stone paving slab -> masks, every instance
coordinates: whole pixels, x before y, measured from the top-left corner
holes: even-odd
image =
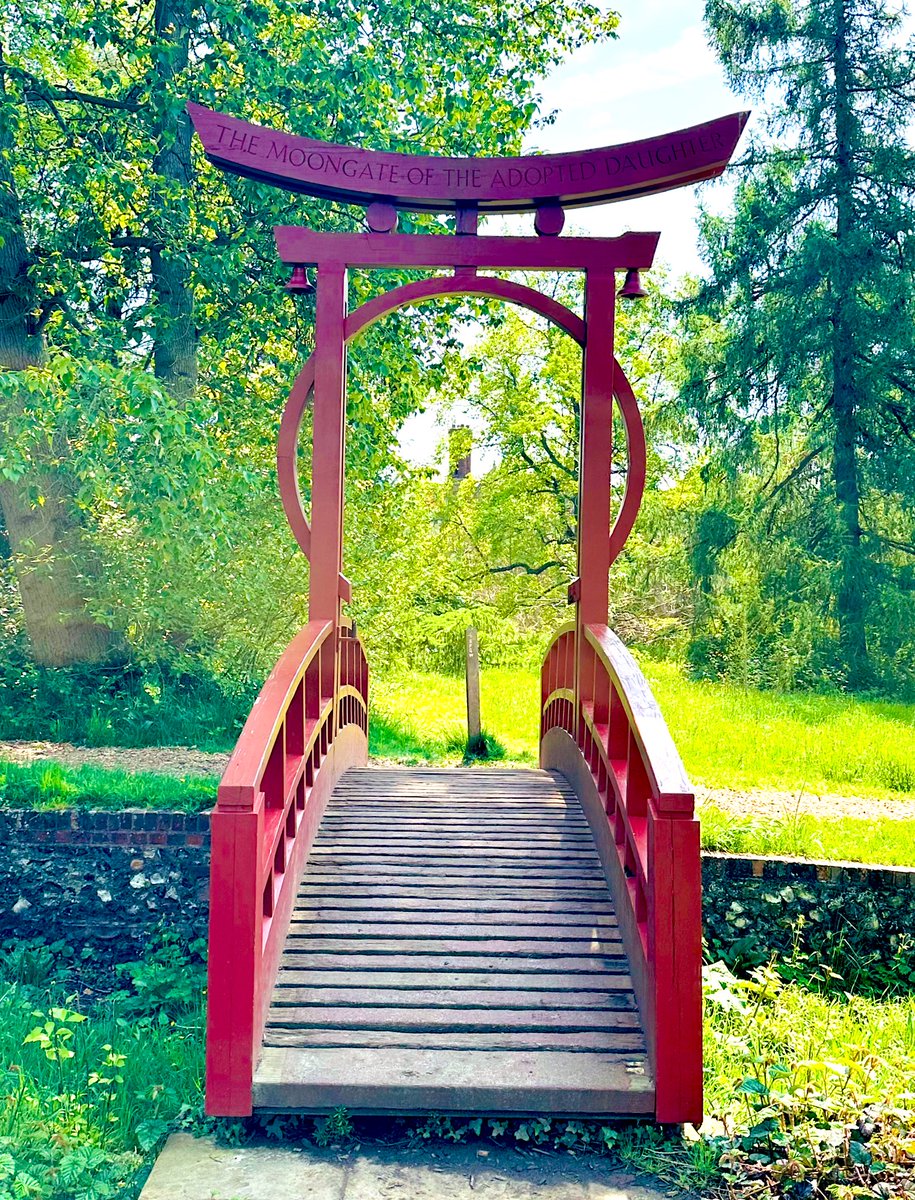
[[[375,1147],[346,1152],[255,1144],[242,1147],[219,1147],[214,1141],[177,1133],[168,1139],[139,1200],[462,1200],[624,1200],[659,1200],[677,1193],[650,1185],[598,1158],[518,1152],[494,1147],[486,1151],[472,1146],[408,1149]]]

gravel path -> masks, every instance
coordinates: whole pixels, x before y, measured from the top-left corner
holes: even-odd
[[[915,799],[884,800],[827,794],[819,795],[803,792],[794,793],[760,790],[709,789],[697,786],[697,800],[701,811],[702,804],[712,804],[736,816],[753,816],[768,820],[780,820],[798,814],[808,814],[831,819],[850,818],[865,818],[873,821],[915,819]]]
[[[50,760],[69,766],[91,765],[134,772],[154,772],[179,775],[221,775],[228,761],[229,754],[210,753],[187,747],[113,748],[86,748],[64,743],[0,741],[0,760],[22,763]],[[712,804],[736,816],[754,816],[769,820],[779,820],[799,812],[830,818],[856,817],[873,820],[902,819],[915,820],[915,799],[882,800],[827,794],[819,796],[811,793],[758,790],[714,789],[697,787],[698,805]]]
[[[78,747],[67,743],[0,741],[0,760],[22,763],[50,760],[72,767],[87,765],[133,772],[149,772],[179,775],[221,775],[230,759],[227,753],[214,754],[185,747],[113,748]]]

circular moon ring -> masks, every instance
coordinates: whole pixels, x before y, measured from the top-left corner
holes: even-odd
[[[533,288],[507,280],[482,276],[466,277],[440,276],[403,285],[368,301],[346,318],[344,340],[347,345],[362,331],[388,313],[435,298],[464,295],[495,298],[524,307],[544,317],[566,332],[583,348],[586,340],[586,323],[568,308]],[[304,554],[310,559],[311,529],[305,512],[298,480],[298,446],[302,420],[315,379],[316,354],[312,354],[296,378],[283,414],[278,440],[277,467],[280,494],[289,525]],[[640,508],[646,480],[646,446],[643,423],[634,393],[617,360],[614,364],[614,395],[626,430],[628,465],[623,501],[610,534],[610,563],[616,559],[629,537]]]

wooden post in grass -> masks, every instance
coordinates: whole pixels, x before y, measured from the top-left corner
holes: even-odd
[[[472,752],[479,747],[482,735],[481,720],[480,685],[480,670],[478,636],[477,629],[468,626],[466,633],[465,671],[468,733],[468,749]]]

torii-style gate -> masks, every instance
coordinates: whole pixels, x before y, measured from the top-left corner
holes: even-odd
[[[633,528],[645,482],[645,440],[635,396],[613,354],[617,271],[627,272],[621,295],[642,295],[638,272],[652,266],[659,235],[634,233],[615,238],[560,237],[566,208],[663,191],[717,176],[726,168],[747,119],[743,113],[653,140],[573,154],[507,159],[430,158],[350,149],[283,133],[188,105],[209,159],[224,169],[285,188],[365,206],[366,232],[348,234],[281,226],[275,232],[280,259],[292,267],[290,291],[311,291],[305,267],[317,266],[315,350],[295,382],[281,425],[278,454],[279,488],[292,531],[310,563],[309,623],[287,648],[257,700],[221,783],[213,815],[206,1110],[213,1115],[245,1115],[258,1109],[476,1112],[650,1115],[663,1122],[698,1121],[702,1112],[700,861],[693,792],[642,671],[608,627],[609,568]],[[490,297],[524,306],[564,329],[583,349],[578,575],[568,591],[576,616],[551,645],[542,671],[541,772],[366,771],[368,672],[364,651],[341,610],[352,592],[342,573],[346,347],[367,325],[404,306],[454,294]],[[585,273],[584,319],[534,288],[487,273],[526,269]],[[394,289],[347,313],[348,268],[421,268],[438,273]],[[610,473],[613,400],[627,429],[628,471],[624,499],[611,528]],[[476,227],[481,212],[534,212],[535,237],[480,236]],[[297,451],[303,412],[313,393],[313,439],[310,523],[298,488]],[[398,209],[455,212],[455,233],[404,235],[397,232]]]

